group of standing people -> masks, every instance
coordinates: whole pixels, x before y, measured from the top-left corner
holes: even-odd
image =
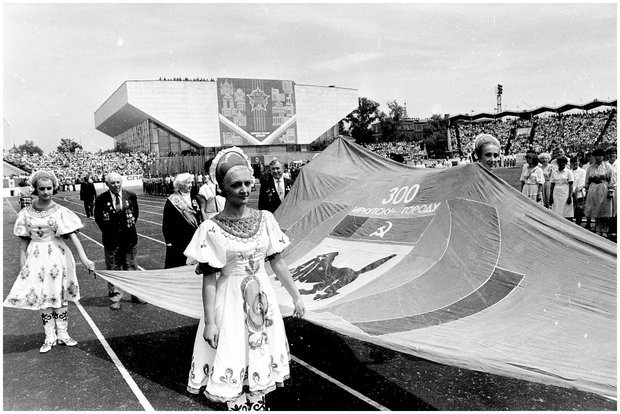
[[[189,173],[182,173],[175,176],[173,183],[174,191],[168,196],[164,208],[162,227],[166,248],[165,268],[171,268],[186,265],[187,258],[184,252],[195,232],[202,222],[222,212],[225,206],[225,199],[221,194],[221,186],[214,178],[215,171],[214,158],[205,162],[204,169],[206,173],[203,177],[202,184],[196,193],[192,191],[194,179],[193,175]],[[269,165],[269,173],[261,180],[258,204],[258,209],[274,213],[291,189],[293,182],[284,176],[282,163],[275,158]]]
[[[304,316],[305,305],[281,253],[291,244],[272,215],[291,189],[292,182],[283,176],[281,163],[275,159],[269,164],[270,176],[261,181],[258,210],[247,207],[254,181],[252,168],[247,157],[240,148],[234,147],[222,151],[205,165],[204,182],[196,195],[191,192],[193,178],[191,174],[178,174],[173,182],[174,189],[165,202],[162,229],[166,245],[165,269],[191,264],[202,281],[203,313],[195,339],[187,389],[191,393],[202,393],[211,400],[226,403],[230,410],[265,410],[265,394],[282,385],[290,375],[288,342],[276,297],[265,269],[266,260],[294,302],[294,316]],[[56,343],[74,347],[78,343],[68,335],[68,301],[79,301],[80,295],[74,259],[65,242],[69,239],[74,245],[81,261],[90,272],[95,270],[94,263],[88,259],[76,234],[83,225],[73,212],[52,201],[60,183],[54,174],[46,171],[37,171],[30,178],[38,199],[21,210],[14,227],[14,234],[20,238],[20,273],[4,303],[6,306],[40,311],[46,338],[39,352],[48,353]],[[604,160],[604,150],[594,150],[592,163],[583,174],[583,185],[575,162],[560,154],[552,167],[546,156],[528,152],[521,177],[523,194],[567,217],[570,205],[585,200],[584,216],[595,218],[597,231],[608,231],[609,221],[601,220],[615,214],[615,151],[613,165]],[[102,233],[106,269],[111,270],[136,270],[138,205],[136,194],[122,189],[122,177],[115,172],[105,176],[108,190],[95,197],[93,217]],[[490,134],[480,134],[474,143],[476,160],[489,171],[496,165],[500,155],[500,142]],[[123,292],[108,282],[110,309],[119,310]],[[88,216],[92,196],[90,192],[83,198]],[[139,298],[132,296],[133,302],[144,303]]]
[[[226,403],[231,410],[265,410],[264,395],[283,384],[290,374],[288,344],[276,297],[265,269],[265,261],[269,261],[274,272],[293,300],[294,316],[304,316],[304,303],[281,253],[291,244],[269,210],[254,210],[247,206],[254,183],[251,165],[241,149],[234,147],[220,153],[205,166],[209,172],[197,195],[191,194],[192,178],[190,174],[180,174],[175,178],[174,191],[166,200],[162,230],[166,243],[166,269],[191,263],[203,281],[202,293],[204,312],[196,336],[187,387],[189,393],[202,393],[212,400]],[[74,259],[64,240],[70,240],[74,245],[81,261],[89,271],[95,271],[95,265],[86,255],[76,233],[84,226],[75,213],[52,201],[60,185],[56,175],[47,171],[37,171],[30,177],[37,199],[20,211],[14,227],[14,234],[20,238],[20,272],[4,303],[5,306],[41,311],[45,340],[39,351],[46,354],[56,345],[76,346],[78,342],[68,335],[68,301],[79,302],[80,294]],[[115,172],[105,176],[108,189],[94,198],[94,220],[102,232],[106,269],[111,270],[136,270],[138,205],[136,194],[122,189],[122,177]],[[275,210],[290,188],[290,182],[280,176],[281,164],[273,162],[271,183],[265,183],[263,207]],[[110,309],[119,310],[123,291],[108,282]],[[90,189],[82,197],[88,215],[92,198]],[[132,296],[134,301],[145,303]]]
[[[617,200],[615,192],[617,178],[616,147],[611,147],[606,151],[600,148],[594,150],[585,169],[580,166],[581,160],[575,154],[569,159],[561,149],[556,150],[554,159],[547,153],[538,154],[533,150],[528,150],[525,155],[525,161],[520,178],[522,194],[567,219],[575,219],[576,224],[581,225],[584,215],[587,220],[586,227],[601,236],[610,237],[616,233]],[[474,143],[474,154],[478,162],[490,170],[495,166],[500,155],[500,142],[490,134],[479,134]],[[596,221],[591,228],[591,219]]]
[[[616,163],[616,149],[612,147],[606,151],[600,148],[594,150],[591,154],[592,158],[584,168],[580,165],[581,161],[575,154],[569,158],[560,150],[554,159],[547,153],[538,154],[532,150],[528,150],[525,156],[526,161],[521,174],[521,185],[522,193],[533,200],[567,219],[574,219],[576,223],[580,225],[585,215],[587,220],[586,227],[601,236],[609,237],[616,232],[615,220],[617,209],[617,201],[615,193],[617,176]],[[589,225],[592,219],[596,220],[593,226]]]

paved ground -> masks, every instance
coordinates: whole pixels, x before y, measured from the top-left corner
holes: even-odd
[[[83,266],[78,264],[82,300],[79,305],[70,304],[70,334],[80,342],[76,348],[57,346],[49,354],[37,353],[44,337],[38,312],[3,308],[3,409],[23,411],[140,411],[150,407],[159,411],[198,411],[221,409],[225,407],[209,402],[205,397],[186,394],[185,387],[197,321],[150,305],[137,305],[125,300],[119,313],[108,309],[106,282],[88,275]],[[521,410],[616,410],[616,403],[597,395],[446,366],[358,341],[320,328],[302,320],[285,319],[292,355],[292,380],[287,387],[269,394],[267,401],[272,410]],[[162,243],[161,222],[164,201],[162,197],[140,196],[139,245],[138,264],[146,269],[162,268],[165,251]],[[11,234],[18,207],[17,198],[4,198],[3,203],[3,292],[6,296],[18,272],[17,239]],[[104,267],[100,233],[92,219],[86,219],[77,193],[69,192],[56,195],[56,201],[76,211],[86,225],[80,237],[88,255],[100,269]],[[499,175],[513,176],[515,172],[503,171]],[[252,202],[255,207],[258,193],[254,193]]]

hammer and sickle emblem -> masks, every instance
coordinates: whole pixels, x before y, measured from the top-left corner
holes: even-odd
[[[383,238],[386,233],[392,228],[392,223],[389,221],[387,221],[388,226],[383,226],[379,227],[376,231],[370,234],[370,236],[377,236],[381,238]]]

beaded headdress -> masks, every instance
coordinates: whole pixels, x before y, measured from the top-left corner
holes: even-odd
[[[474,146],[475,150],[474,150],[477,154],[479,149],[479,148],[487,144],[493,144],[497,146],[499,149],[500,145],[499,140],[492,135],[483,133],[476,136]]]
[[[42,179],[48,179],[52,181],[53,187],[55,189],[57,189],[59,185],[58,179],[53,172],[49,171],[42,170],[38,170],[33,173],[28,180],[32,186],[36,189],[38,181]]]
[[[233,147],[220,151],[213,160],[210,169],[209,174],[216,179],[218,186],[222,188],[225,175],[232,167],[240,165],[247,166],[252,172],[252,168],[248,156],[238,147]]]

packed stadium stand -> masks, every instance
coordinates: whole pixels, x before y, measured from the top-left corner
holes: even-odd
[[[450,118],[450,136],[452,148],[463,154],[471,154],[473,147],[473,142],[476,135],[483,132],[495,135],[500,141],[505,153],[519,153],[531,148],[541,151],[549,151],[559,146],[567,152],[586,152],[598,146],[606,147],[617,143],[617,100],[607,102],[593,101],[583,106],[567,105],[557,108],[542,107],[532,111],[522,112],[508,112],[492,115],[488,114],[458,115]]]
[[[145,170],[153,162],[154,156],[142,153],[127,153],[107,152],[93,153],[85,151],[77,151],[73,153],[68,153],[53,151],[44,155],[23,153],[14,148],[10,150],[3,150],[3,160],[7,163],[19,168],[29,173],[39,169],[44,169],[52,171],[60,178],[69,178],[80,179],[87,175],[97,182],[103,182],[106,174],[113,171],[125,175],[142,175]]]

